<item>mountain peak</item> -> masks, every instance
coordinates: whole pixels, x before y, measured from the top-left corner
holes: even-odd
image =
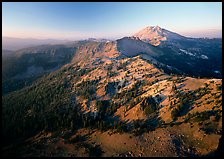
[[[160,30],[161,30],[161,27],[157,25],[153,27],[153,29]]]
[[[161,41],[171,40],[174,39],[179,39],[184,37],[178,34],[167,30],[160,27],[161,26],[155,25],[157,26],[149,26],[141,30],[132,36],[136,37],[145,42],[148,42],[153,45],[156,46],[160,45]]]
[[[161,31],[163,29],[159,26],[158,25],[154,26],[149,26],[143,29],[143,30],[154,31]]]

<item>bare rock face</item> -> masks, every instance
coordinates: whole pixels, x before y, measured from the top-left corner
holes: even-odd
[[[124,37],[124,38],[117,40],[117,45],[118,49],[123,55],[130,56],[135,56],[139,54],[143,53],[147,54],[151,56],[155,56],[157,55],[156,51],[158,51],[153,48],[153,47],[142,41],[138,38],[134,37]]]

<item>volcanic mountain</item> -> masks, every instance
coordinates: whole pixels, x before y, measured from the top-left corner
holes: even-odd
[[[169,31],[158,26],[149,26],[145,28],[134,34],[133,36],[138,38],[143,41],[148,42],[153,45],[156,46],[157,46],[162,42],[160,41],[173,40],[177,40],[184,39],[185,37],[176,33]]]

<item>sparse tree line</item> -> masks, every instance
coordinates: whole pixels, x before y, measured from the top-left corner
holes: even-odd
[[[130,106],[129,110],[131,108],[138,103],[139,103],[139,99],[138,96],[143,93],[143,90],[139,87],[142,86],[143,82],[139,81],[138,81],[132,86],[133,87],[127,90],[123,90],[122,92],[118,93],[116,93],[114,97],[115,99],[119,99],[122,101],[120,101],[121,103],[119,104],[124,105],[124,104],[126,105],[130,105]],[[137,98],[134,100],[132,99]]]
[[[113,98],[120,102],[115,102],[112,100],[96,100],[96,94],[95,96],[96,86],[99,83],[100,79],[90,81],[90,80],[83,81],[72,88],[71,81],[66,78],[65,73],[71,73],[75,79],[73,82],[78,80],[82,76],[93,69],[82,69],[78,66],[76,67],[70,67],[63,69],[44,77],[40,80],[29,87],[2,97],[3,111],[3,135],[4,143],[8,143],[18,138],[26,138],[35,134],[43,130],[50,131],[55,131],[65,129],[76,130],[83,127],[95,129],[94,128],[104,131],[111,129],[118,132],[126,132],[130,131],[137,135],[146,130],[154,130],[156,126],[151,120],[150,123],[137,120],[132,122],[131,125],[113,118],[114,114],[121,105],[126,105],[126,112],[137,104],[139,103],[146,116],[150,117],[151,115],[155,115],[158,109],[158,104],[152,96],[142,98],[138,97],[143,93],[142,87],[145,83],[142,81],[137,81],[132,87],[132,88],[121,92],[114,95]],[[210,91],[207,87],[201,88],[192,92],[183,94],[183,93],[177,91],[176,85],[173,85],[173,91],[175,91],[179,100],[178,106],[171,111],[172,118],[175,119],[183,114],[180,114],[189,107],[192,100],[198,99],[200,98]],[[98,113],[96,117],[92,116],[91,113],[82,113],[80,104],[72,101],[72,96],[80,96],[84,99],[95,100]],[[113,87],[118,84],[115,82],[109,82],[105,89],[109,89],[110,85]],[[74,88],[76,93],[71,93]],[[201,117],[207,119],[206,115]],[[122,64],[127,66],[127,63]],[[71,71],[75,71],[72,74]]]
[[[196,90],[187,92],[187,93],[177,91],[177,89],[175,85],[173,85],[172,90],[177,94],[175,94],[178,101],[173,103],[171,100],[171,104],[172,108],[174,105],[172,104],[175,104],[175,106],[171,112],[171,116],[173,120],[175,120],[180,116],[182,116],[184,112],[188,112],[191,105],[192,106],[194,103],[194,101],[201,99],[204,95],[208,94],[212,91],[210,90],[212,89],[208,88],[208,84],[205,84],[204,87],[201,87]],[[207,103],[205,104],[209,104],[215,101],[213,100],[209,100],[205,102]],[[201,103],[198,103],[195,105],[200,106]],[[218,97],[220,96],[215,96],[215,100]],[[215,104],[220,104],[220,102],[219,102]]]
[[[153,113],[155,113],[158,108],[158,104],[157,103],[152,96],[148,96],[148,97],[143,98],[141,103],[140,106],[141,104],[141,109],[143,110],[146,116],[148,116],[152,114]]]

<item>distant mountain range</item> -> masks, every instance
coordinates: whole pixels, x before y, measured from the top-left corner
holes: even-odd
[[[20,38],[6,37],[2,37],[2,49],[7,50],[15,50],[13,51],[18,50],[24,48],[35,46],[46,44],[60,44],[68,42],[67,40],[63,40],[49,39],[41,39],[25,38]]]
[[[68,40],[50,39],[42,39],[26,38],[22,38],[6,37],[2,37],[2,49],[5,50],[15,51],[18,50],[30,47],[42,45],[50,45],[61,44],[72,43],[75,41],[73,40]],[[87,38],[89,39],[85,39],[86,41],[90,41],[105,42],[110,41],[112,40],[105,39]],[[80,40],[78,41],[82,41],[84,40]]]

